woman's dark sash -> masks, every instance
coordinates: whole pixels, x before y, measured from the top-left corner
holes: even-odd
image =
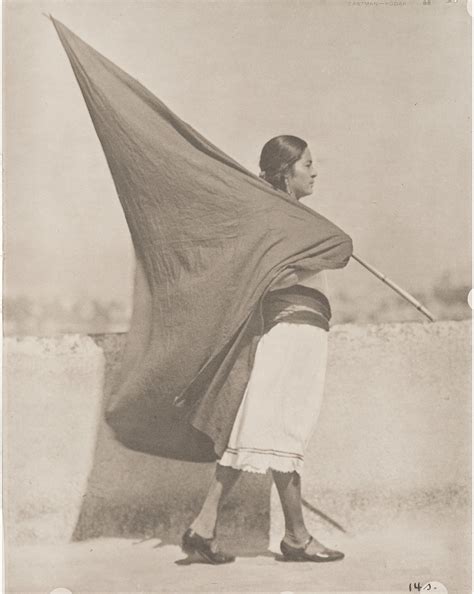
[[[325,295],[316,289],[300,285],[294,285],[294,286],[269,292],[265,298],[263,305],[264,331],[267,332],[277,324],[282,322],[293,324],[308,324],[329,331],[329,322],[331,318],[331,310],[329,302]]]

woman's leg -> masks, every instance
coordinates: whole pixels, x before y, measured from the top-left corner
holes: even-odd
[[[283,510],[285,522],[285,541],[292,545],[297,546],[307,541],[309,537],[309,533],[305,525],[303,514],[301,496],[301,482],[300,475],[295,472],[280,472],[272,470],[273,479],[277,488]]]
[[[303,515],[301,491],[301,476],[296,472],[280,472],[272,470],[273,479],[277,488],[282,506],[285,522],[285,532],[284,541],[288,544],[295,547],[301,547],[308,541],[310,534],[306,527]],[[326,547],[315,538],[310,544],[307,550],[309,554],[325,551]]]
[[[197,533],[204,538],[212,538],[214,535],[220,508],[226,497],[236,482],[240,475],[241,471],[227,466],[223,466],[217,463],[215,473],[213,476],[206,498],[198,515],[191,525],[191,528]]]

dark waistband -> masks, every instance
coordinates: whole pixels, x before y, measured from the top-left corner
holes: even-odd
[[[300,285],[294,285],[294,286],[269,292],[265,298],[263,304],[263,313],[265,325],[265,332],[275,325],[280,322],[299,324],[310,324],[324,329],[329,331],[329,322],[331,318],[331,310],[329,302],[325,295],[316,289]]]

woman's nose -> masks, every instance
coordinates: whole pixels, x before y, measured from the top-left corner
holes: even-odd
[[[312,178],[316,178],[318,174],[317,173],[316,171],[313,171],[311,175]]]

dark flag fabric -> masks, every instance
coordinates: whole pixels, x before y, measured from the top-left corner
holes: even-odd
[[[352,239],[331,222],[286,194],[276,190],[221,151],[173,113],[147,89],[75,35],[61,23],[52,19],[75,75],[101,143],[130,232],[136,258],[134,306],[119,373],[107,403],[105,417],[118,440],[131,449],[175,459],[201,462],[218,460],[224,450],[253,365],[256,346],[263,332],[262,309],[265,295],[273,288],[293,285],[299,274],[344,267],[352,252]]]

